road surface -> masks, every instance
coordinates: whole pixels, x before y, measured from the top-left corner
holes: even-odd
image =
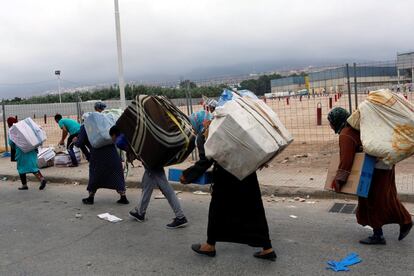
[[[173,215],[165,199],[153,199],[147,213],[148,219],[144,224],[129,220],[127,214],[137,200],[140,190],[132,189],[127,192],[131,202],[130,206],[119,206],[114,202],[119,198],[115,192],[108,190],[98,190],[94,206],[83,206],[80,199],[86,196],[85,186],[63,185],[49,185],[44,192],[38,191],[36,183],[30,183],[29,191],[18,191],[19,182],[0,181],[0,275],[332,275],[336,273],[325,270],[325,263],[330,259],[338,260],[353,252],[358,253],[364,262],[351,267],[351,275],[414,275],[414,232],[402,242],[397,242],[398,226],[388,226],[384,228],[388,245],[371,247],[358,244],[358,240],[367,236],[371,232],[356,224],[354,215],[328,213],[333,201],[324,200],[313,203],[302,203],[289,200],[274,202],[264,199],[271,236],[278,258],[275,263],[258,260],[251,256],[257,250],[243,245],[224,243],[217,244],[217,257],[211,258],[195,255],[190,249],[190,244],[205,241],[209,195],[179,194],[185,212],[191,224],[185,229],[169,230],[164,227],[171,219]],[[118,223],[112,223],[98,219],[97,215],[106,211],[125,220]],[[414,205],[407,205],[410,211],[414,211]]]

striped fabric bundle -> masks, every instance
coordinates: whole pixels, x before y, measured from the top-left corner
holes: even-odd
[[[191,124],[187,116],[183,113],[165,97],[161,96],[155,96],[139,95],[130,105],[125,111],[116,123],[117,126],[127,139],[136,155],[144,164],[147,168],[159,168],[183,162],[194,149],[195,134]]]

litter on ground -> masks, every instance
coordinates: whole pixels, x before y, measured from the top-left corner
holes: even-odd
[[[101,219],[114,223],[122,221],[122,219],[108,213],[102,213],[104,214],[100,214],[97,216]]]
[[[208,195],[209,193],[208,192],[198,191],[194,191],[193,194],[198,195]]]
[[[359,263],[362,262],[362,261],[356,253],[350,253],[350,254],[340,261],[339,262],[332,260],[331,260],[327,262],[328,266],[326,269],[332,270],[336,272],[343,271],[350,271],[350,269],[348,267]]]
[[[164,195],[161,193],[157,194],[159,195],[154,196],[154,199],[166,199]],[[176,196],[177,195],[183,192],[181,191],[175,191]]]

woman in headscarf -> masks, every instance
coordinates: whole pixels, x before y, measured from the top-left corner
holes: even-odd
[[[213,175],[214,183],[212,186],[212,192],[208,218],[207,241],[202,244],[192,244],[192,250],[199,254],[214,257],[216,254],[216,242],[230,242],[244,244],[254,247],[262,247],[261,251],[255,253],[253,257],[272,261],[276,261],[276,254],[273,249],[269,236],[269,231],[256,172],[253,173],[241,181],[227,171],[213,160],[207,159],[204,152],[204,146],[205,140],[208,135],[208,128],[210,121],[204,120],[204,132],[197,137],[197,146],[199,150],[200,159],[195,165],[184,171],[180,181],[184,184],[191,183],[198,178],[204,173],[214,164]]]
[[[372,178],[371,187],[369,193],[368,198],[359,197],[356,217],[359,224],[363,226],[370,225],[373,229],[373,235],[359,242],[363,244],[386,244],[382,229],[383,225],[396,223],[400,225],[400,229],[399,240],[404,239],[410,231],[413,225],[411,216],[398,199],[395,181],[395,166],[387,168],[383,163],[378,161]],[[346,182],[351,171],[356,152],[362,152],[362,143],[360,137],[360,132],[354,129],[347,124],[347,120],[350,115],[345,109],[338,107],[332,110],[328,115],[328,120],[332,129],[339,135],[340,162],[336,176],[332,184],[332,188],[334,188],[338,193]]]
[[[94,106],[95,111],[100,113],[104,111],[106,109],[107,105],[105,103],[98,101],[100,102],[96,102]]]
[[[22,190],[28,190],[27,182],[27,178],[26,174],[31,173],[36,176],[36,177],[40,182],[39,190],[43,190],[46,186],[47,182],[41,173],[38,167],[38,160],[37,156],[38,152],[37,149],[35,149],[26,153],[21,150],[14,142],[9,139],[9,144],[11,148],[12,161],[16,159],[17,165],[17,169],[21,180],[22,186],[17,189]],[[17,119],[12,117],[7,118],[8,127],[11,128],[16,122],[17,124]],[[14,151],[14,157],[12,156]]]
[[[79,148],[88,145],[90,146],[89,173],[89,180],[87,188],[89,195],[87,198],[82,199],[82,203],[89,205],[94,204],[94,197],[98,188],[104,188],[116,190],[120,196],[120,199],[116,203],[123,204],[129,204],[126,195],[126,190],[121,158],[116,149],[115,145],[111,144],[100,148],[95,148],[91,147],[88,138],[84,125],[82,125],[78,137],[74,139],[75,146]]]
[[[8,128],[10,129],[13,125],[14,124],[18,122],[18,120],[14,117],[9,117],[7,120]],[[13,147],[11,147],[11,152],[10,150],[11,158],[11,162],[16,162],[16,149]]]

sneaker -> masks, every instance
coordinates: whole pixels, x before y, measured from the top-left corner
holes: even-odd
[[[43,190],[46,186],[47,182],[46,180],[42,180],[41,183],[40,187],[39,185],[39,190]]]
[[[139,212],[134,211],[130,211],[129,214],[129,216],[139,222],[144,222],[145,218],[145,215],[141,215],[137,213]]]
[[[28,190],[28,186],[26,185],[19,187],[18,190]]]
[[[386,245],[386,241],[384,237],[375,236],[371,236],[365,239],[361,240],[360,241],[361,244],[372,245]]]
[[[183,228],[183,227],[187,226],[188,222],[186,218],[184,217],[180,219],[178,218],[174,218],[174,219],[171,223],[166,226],[169,229]]]

